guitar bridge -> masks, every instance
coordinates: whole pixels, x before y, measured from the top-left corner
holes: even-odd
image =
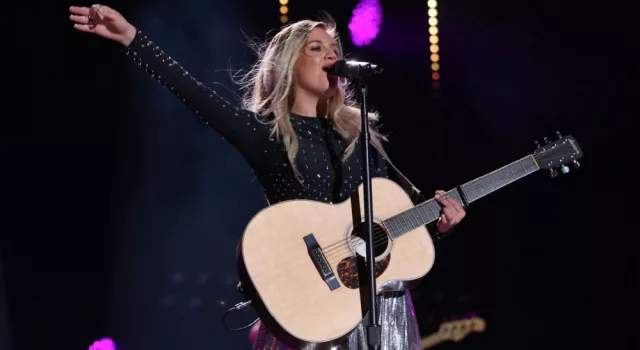
[[[317,242],[313,234],[309,234],[303,238],[308,250],[309,255],[317,270],[321,277],[332,291],[340,287],[339,283],[333,271],[327,261],[321,248]]]

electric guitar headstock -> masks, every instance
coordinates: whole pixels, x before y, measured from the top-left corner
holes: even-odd
[[[533,155],[540,169],[548,169],[552,178],[555,178],[558,174],[558,168],[563,175],[569,173],[570,169],[567,165],[571,164],[576,169],[580,169],[580,163],[577,161],[582,157],[583,153],[580,146],[573,136],[569,135],[563,136],[558,132],[556,132],[557,140],[551,141],[544,137],[545,144],[543,145],[536,141],[537,148]]]
[[[438,332],[438,335],[441,340],[450,340],[455,342],[459,342],[472,332],[476,332],[478,333],[483,332],[486,328],[486,321],[480,317],[472,317],[470,318],[442,323]]]

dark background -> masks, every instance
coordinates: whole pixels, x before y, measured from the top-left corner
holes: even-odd
[[[383,116],[383,131],[392,132],[388,149],[397,166],[426,194],[456,186],[535,151],[534,141],[558,132],[573,134],[585,151],[581,169],[552,180],[541,171],[476,203],[454,234],[438,244],[436,265],[413,295],[423,336],[436,331],[441,322],[473,312],[487,320],[487,331],[467,336],[460,344],[444,343],[439,348],[535,349],[551,347],[625,349],[637,348],[637,281],[633,227],[624,223],[633,218],[633,137],[622,133],[621,127],[633,128],[637,75],[631,11],[601,2],[477,1],[441,1],[438,6],[441,47],[441,88],[437,98],[431,88],[426,1],[383,1],[384,24],[372,47],[353,48],[346,27],[357,1],[290,0],[291,20],[302,19],[326,9],[337,18],[347,53],[385,66],[385,73],[372,87],[370,100]],[[2,196],[5,203],[1,238],[0,349],[85,349],[99,337],[112,337],[124,350],[163,349],[248,348],[247,332],[227,332],[219,319],[224,310],[242,299],[235,289],[234,250],[245,224],[266,203],[251,170],[237,152],[121,53],[117,45],[75,30],[67,19],[69,5],[87,5],[58,1],[11,3],[3,15],[4,106],[2,134]],[[201,80],[235,102],[229,70],[244,68],[255,59],[245,44],[245,36],[261,38],[279,26],[278,1],[121,1],[109,2]],[[234,319],[238,326],[252,319],[250,311]]]

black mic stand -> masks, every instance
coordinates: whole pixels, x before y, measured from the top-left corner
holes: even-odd
[[[367,281],[369,297],[368,298],[369,322],[366,330],[367,338],[367,343],[370,349],[380,349],[381,345],[381,328],[377,321],[378,308],[376,294],[375,261],[373,229],[373,212],[371,182],[370,155],[370,141],[369,124],[367,108],[367,96],[368,88],[366,78],[369,74],[364,74],[357,77],[361,99],[361,136],[363,172],[364,198],[366,242],[366,253]],[[361,67],[361,71],[371,70],[370,66]]]

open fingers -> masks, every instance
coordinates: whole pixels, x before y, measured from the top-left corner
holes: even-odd
[[[90,12],[90,9],[87,7],[85,7],[71,6],[69,10],[73,15],[82,16],[89,16]]]
[[[93,31],[95,27],[87,24],[82,24],[76,23],[75,25],[74,23],[74,28],[80,31],[91,33],[93,33]]]
[[[78,24],[82,24],[82,25],[90,23],[89,22],[89,18],[88,16],[76,15],[70,15],[70,19],[74,22]]]

